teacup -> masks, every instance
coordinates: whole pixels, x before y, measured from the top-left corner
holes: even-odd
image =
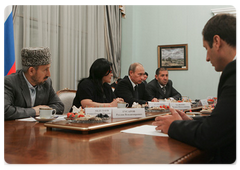
[[[53,117],[56,113],[56,109],[48,108],[39,108],[39,115],[41,119],[48,119]],[[54,115],[53,113],[54,110]]]
[[[125,102],[118,102],[117,105],[118,108],[125,108],[129,106],[129,104]]]

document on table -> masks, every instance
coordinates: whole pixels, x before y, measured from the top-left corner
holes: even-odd
[[[32,122],[36,121],[34,118],[30,117],[30,118],[16,119],[16,121],[28,121]]]
[[[25,121],[32,122],[36,122],[37,120],[32,117],[28,118],[18,119],[15,120],[18,121]],[[59,116],[55,119],[51,121],[57,121],[66,120],[63,118],[67,116],[66,115],[56,115]]]
[[[168,137],[168,134],[165,134],[160,131],[158,131],[154,128],[156,128],[156,126],[148,125],[141,125],[143,126],[138,126],[130,129],[124,130],[123,130],[120,132],[126,133],[141,134],[147,135],[156,136]]]

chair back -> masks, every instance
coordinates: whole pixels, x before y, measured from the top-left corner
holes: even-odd
[[[56,93],[64,105],[64,110],[63,114],[67,114],[70,110],[72,106],[73,100],[76,94],[76,90],[64,89],[62,90],[57,91],[57,93]]]

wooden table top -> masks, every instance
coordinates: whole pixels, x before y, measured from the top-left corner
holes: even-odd
[[[63,129],[54,129],[50,131],[43,125],[45,123],[16,121],[5,121],[4,146],[5,162],[13,164],[158,164],[181,163],[197,163],[206,161],[206,152],[201,151],[194,147],[183,143],[168,137],[151,136],[145,135],[122,133],[119,131],[142,125],[150,125],[153,121],[153,119],[117,126],[94,131],[88,134],[82,134],[78,131],[67,130]]]

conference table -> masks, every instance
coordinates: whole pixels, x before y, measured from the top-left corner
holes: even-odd
[[[137,134],[123,133],[120,131],[143,125],[151,125],[154,120],[154,116],[150,118],[123,124],[119,124],[115,126],[101,128],[92,130],[87,133],[83,133],[82,131],[60,128],[48,127],[49,123],[42,123],[35,121],[31,122],[10,120],[4,122],[4,155],[6,163],[13,164],[170,164],[193,163],[206,163],[211,159],[211,155],[207,151],[203,151],[169,137],[153,136],[149,135]]]

